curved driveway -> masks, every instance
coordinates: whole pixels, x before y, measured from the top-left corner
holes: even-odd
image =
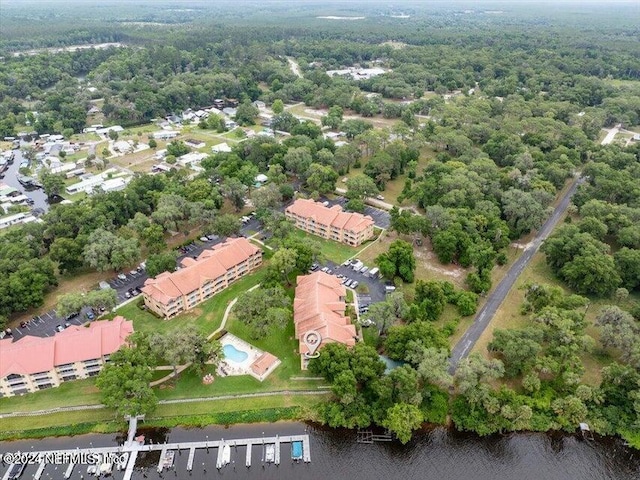
[[[569,189],[565,192],[552,214],[543,225],[534,239],[525,249],[522,254],[514,263],[498,285],[488,296],[487,300],[477,314],[472,325],[467,330],[454,347],[451,354],[449,371],[453,375],[460,360],[467,357],[482,334],[487,327],[514,284],[524,269],[530,262],[542,243],[550,234],[566,210],[573,195],[576,191],[579,184],[583,183],[584,179],[579,177],[573,181]]]

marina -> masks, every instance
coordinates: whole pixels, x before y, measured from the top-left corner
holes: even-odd
[[[62,466],[64,479],[109,476],[124,480],[135,478],[137,460],[154,453],[157,459],[156,470],[161,477],[164,471],[174,471],[176,477],[180,475],[176,460],[183,452],[188,453],[186,468],[190,475],[194,468],[195,459],[198,454],[214,454],[215,462],[202,462],[202,470],[206,473],[208,465],[220,471],[232,463],[235,471],[236,457],[242,460],[242,453],[238,454],[238,447],[246,449],[244,465],[248,469],[252,467],[252,454],[254,445],[262,445],[261,463],[263,467],[270,464],[280,465],[282,449],[291,452],[291,462],[296,463],[301,460],[305,463],[311,462],[309,435],[276,435],[248,438],[237,438],[199,441],[153,443],[153,440],[146,441],[144,435],[136,436],[138,418],[129,418],[129,429],[127,437],[121,445],[57,450],[30,451],[33,456],[40,454],[43,459],[57,457],[74,459],[91,454],[101,456],[101,461],[95,464],[83,465],[72,462]],[[21,475],[27,465],[15,464],[4,465],[2,480],[12,480]],[[37,470],[33,475],[33,479],[51,478],[50,473],[52,467],[56,470],[60,469],[61,465],[51,465],[44,461],[38,464]],[[186,469],[183,463],[180,469]]]

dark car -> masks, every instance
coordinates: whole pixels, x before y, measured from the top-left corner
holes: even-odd
[[[67,321],[79,316],[80,313],[78,312],[73,312],[69,314],[68,314],[65,319]]]
[[[92,320],[95,319],[95,315],[93,311],[89,310],[90,311],[87,311],[85,315],[88,320]]]

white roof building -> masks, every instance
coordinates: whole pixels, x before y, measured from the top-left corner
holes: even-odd
[[[212,147],[212,151],[215,153],[230,153],[232,150],[230,146],[225,142],[221,143]]]
[[[0,229],[7,228],[14,225],[25,223],[29,223],[37,220],[38,219],[29,212],[20,213],[3,217],[0,217]]]
[[[193,152],[183,155],[177,159],[177,164],[184,167],[185,167],[195,163],[196,164],[208,156],[207,154],[198,152]]]

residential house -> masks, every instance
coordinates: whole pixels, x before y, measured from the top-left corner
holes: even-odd
[[[112,354],[125,345],[128,337],[134,331],[132,322],[119,315],[112,320],[95,321],[86,326],[72,326],[51,337],[26,336],[14,342],[10,338],[0,339],[0,397],[19,395],[57,386],[64,382],[97,375]]]
[[[317,351],[328,343],[339,342],[351,347],[356,344],[357,332],[349,317],[345,315],[346,305],[346,289],[337,277],[320,271],[308,275],[298,277],[293,308],[294,314],[295,337],[299,340],[299,348],[302,369],[306,369],[310,359],[317,355]]]
[[[165,318],[171,318],[182,312],[187,311],[226,288],[235,281],[256,269],[262,264],[262,251],[243,237],[229,239],[222,243],[202,252],[196,260],[188,256],[182,260],[180,269],[174,272],[166,272],[146,281],[142,289],[145,305],[152,311]]]
[[[373,237],[373,230],[374,222],[372,218],[361,214],[344,212],[340,204],[329,207],[309,199],[297,199],[293,204],[286,208],[285,213],[286,217],[294,222],[296,227],[309,233],[352,246],[358,246]]]

